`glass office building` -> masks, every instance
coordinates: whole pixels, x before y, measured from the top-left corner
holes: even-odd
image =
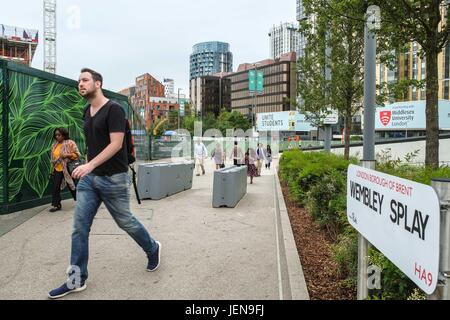
[[[190,58],[190,80],[204,76],[224,72],[232,72],[233,64],[233,56],[229,48],[230,47],[228,43],[218,42],[206,42],[197,44],[193,48],[193,52]]]

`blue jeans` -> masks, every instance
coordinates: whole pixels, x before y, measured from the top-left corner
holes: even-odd
[[[157,244],[140,222],[134,217],[130,210],[130,196],[129,191],[130,179],[128,173],[122,173],[111,176],[98,176],[91,174],[81,179],[77,186],[77,203],[74,217],[74,221],[72,237],[71,262],[72,270],[79,270],[82,282],[88,278],[88,272],[87,268],[89,255],[89,235],[94,218],[102,202],[103,202],[118,226],[132,237],[148,256],[157,251]]]

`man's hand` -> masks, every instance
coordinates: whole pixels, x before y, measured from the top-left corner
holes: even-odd
[[[79,166],[73,171],[72,176],[75,179],[80,179],[86,176],[92,172],[95,168],[92,164],[88,163],[87,164]]]

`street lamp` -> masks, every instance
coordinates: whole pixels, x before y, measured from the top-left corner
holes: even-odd
[[[376,30],[380,30],[381,22],[380,7],[372,5],[367,8],[366,15],[364,51],[364,134],[363,138],[364,142],[362,167],[369,169],[375,170],[375,144],[374,140],[375,132],[376,75],[375,67],[376,65]],[[357,296],[358,300],[365,300],[368,296],[368,258],[369,244],[368,240],[364,238],[362,234],[358,234],[358,269]]]
[[[255,82],[254,101],[251,112],[252,126],[252,132],[253,132],[255,124],[254,123],[254,113],[255,113],[257,109],[257,105],[258,85],[258,63],[253,63],[253,67],[255,71]]]
[[[178,100],[177,98],[179,110],[178,111],[178,131],[180,128],[180,110],[181,112],[180,107],[180,90],[183,90],[180,88],[178,88]]]

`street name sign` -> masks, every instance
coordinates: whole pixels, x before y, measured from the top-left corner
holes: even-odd
[[[430,186],[418,183],[354,165],[350,165],[348,170],[347,187],[347,213],[350,224],[365,238],[379,250],[426,293],[431,295],[435,290],[438,282],[440,237],[440,202],[434,189]]]

